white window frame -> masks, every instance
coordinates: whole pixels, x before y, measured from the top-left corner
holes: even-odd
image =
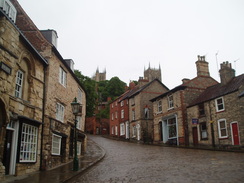
[[[52,155],[60,155],[61,153],[61,143],[62,137],[58,135],[54,134],[52,136]],[[55,140],[58,140],[56,141],[54,141],[54,139],[55,137],[56,139]],[[56,143],[57,147],[55,147],[55,145]],[[57,152],[55,151],[53,150],[57,150]]]
[[[207,123],[205,122],[201,123],[200,123],[199,127],[201,138],[201,140],[205,140],[208,139],[207,127]],[[203,131],[202,127],[204,123],[206,125],[206,129],[204,130]]]
[[[34,126],[24,123],[22,125],[21,137],[20,154],[19,158],[19,162],[36,162],[37,151],[38,147],[38,128]]]
[[[219,119],[218,122],[218,128],[219,138],[227,138],[228,137],[228,133],[226,119]],[[220,125],[221,122],[224,122],[225,126],[224,128],[221,128]],[[224,136],[222,136],[221,131],[224,130],[226,131],[226,135]]]
[[[113,125],[111,130],[113,135],[114,133],[114,126]]]
[[[162,101],[160,99],[157,103],[157,105],[158,113],[162,113]]]
[[[136,137],[137,131],[137,130],[136,126],[133,126],[132,129],[132,137]]]
[[[83,94],[81,89],[79,87],[78,90],[78,94],[77,99],[80,104],[82,104],[82,95],[83,97],[82,93]]]
[[[56,103],[56,119],[62,122],[64,122],[64,112],[65,108],[62,104],[58,103]]]
[[[114,114],[113,112],[111,118],[113,122],[114,119]]]
[[[173,109],[174,108],[174,104],[173,95],[170,95],[166,98],[168,98],[168,109]]]
[[[119,118],[118,117],[118,112],[116,110],[115,115],[115,119]]]
[[[125,124],[124,123],[120,123],[120,136],[126,135],[125,134]]]
[[[118,126],[116,124],[115,129],[115,135],[118,135]]]
[[[112,108],[114,108],[114,103],[112,103]]]
[[[15,24],[16,20],[17,11],[16,9],[9,0],[1,0],[0,3],[0,7],[2,7],[5,12],[13,21]]]
[[[77,155],[81,155],[81,144],[83,144],[79,141],[77,141]]]
[[[15,97],[20,98],[22,98],[23,85],[24,79],[24,72],[20,70],[18,70],[16,74],[16,78],[15,89]]]
[[[121,103],[121,107],[124,106],[124,101],[122,99]]]
[[[67,75],[65,71],[62,67],[60,67],[59,72],[59,80],[60,84],[61,84],[65,87],[66,87],[67,79]]]
[[[82,116],[76,116],[77,123],[76,128],[77,126],[77,129],[81,130]]]
[[[217,112],[220,112],[225,110],[224,100],[223,97],[218,97],[220,98],[215,99],[216,109]],[[223,103],[218,104],[218,100],[220,100],[221,98],[222,102]],[[221,107],[223,104],[223,109],[219,109],[220,105]]]
[[[125,118],[124,117],[124,109],[122,109],[121,112],[121,119]]]

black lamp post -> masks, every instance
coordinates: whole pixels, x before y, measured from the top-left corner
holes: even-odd
[[[73,102],[71,103],[72,111],[75,116],[75,127],[74,131],[75,139],[75,151],[73,163],[73,171],[78,171],[79,167],[79,161],[77,155],[77,129],[76,131],[77,125],[77,121],[76,116],[81,113],[81,105],[78,101],[77,103],[77,98],[74,98]]]

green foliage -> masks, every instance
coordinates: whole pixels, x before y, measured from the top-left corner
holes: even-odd
[[[76,76],[84,87],[86,91],[86,116],[89,117],[93,116],[96,105],[97,98],[98,98],[95,87],[96,86],[96,82],[90,78],[81,74],[81,72],[77,70],[74,71],[74,72]]]

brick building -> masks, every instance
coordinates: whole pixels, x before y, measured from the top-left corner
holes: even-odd
[[[153,102],[154,130],[154,143],[164,143],[178,145],[188,145],[188,133],[187,120],[186,107],[198,96],[208,87],[213,85],[217,83],[212,77],[210,77],[208,66],[208,62],[206,62],[204,56],[198,56],[198,61],[196,61],[197,73],[197,77],[191,79],[183,79],[182,84],[158,96],[151,100]]]
[[[86,94],[83,88],[73,71],[73,59],[63,59],[57,48],[57,33],[53,30],[40,31],[35,25],[16,0],[11,0],[17,10],[17,16],[16,23],[19,28],[40,54],[48,60],[49,65],[45,73],[45,90],[43,122],[42,139],[42,145],[41,150],[42,154],[41,159],[41,169],[45,170],[56,167],[73,159],[74,139],[74,116],[71,107],[71,103],[76,96],[78,102],[82,104],[82,116],[77,117],[78,125],[77,123],[78,133],[78,155],[80,156],[82,151],[85,149],[85,134],[84,134],[86,107]]]
[[[239,146],[243,145],[244,141],[244,96],[243,98],[244,90],[244,74],[235,77],[235,72],[232,68],[230,63],[225,62],[221,64],[220,75],[221,83],[215,85],[208,88],[194,101],[190,105],[187,110],[188,117],[189,137],[190,145],[196,146],[200,145],[205,146],[209,146],[218,147],[222,148],[228,146]]]
[[[39,53],[26,38],[15,24],[17,11],[10,1],[5,1],[1,0],[0,3],[0,72],[0,182],[5,179],[5,175],[24,175],[39,170],[41,158],[41,142],[43,118],[44,98],[45,98],[44,89],[45,76],[44,72],[47,68],[47,60],[42,56]]]

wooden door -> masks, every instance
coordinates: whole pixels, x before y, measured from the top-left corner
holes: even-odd
[[[240,145],[239,136],[238,125],[239,124],[235,123],[230,124],[232,125],[232,133],[233,145]]]
[[[197,127],[193,127],[192,129],[193,137],[193,145],[196,146],[198,145],[198,134]]]

